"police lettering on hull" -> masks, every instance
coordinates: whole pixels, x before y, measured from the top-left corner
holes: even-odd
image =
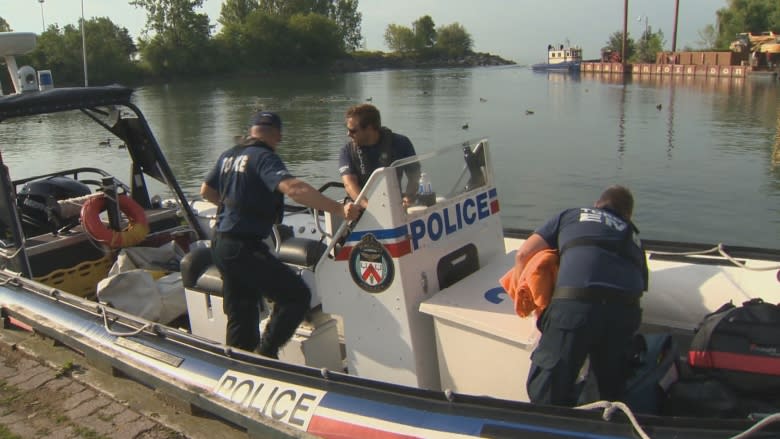
[[[262,416],[286,423],[300,429],[306,430],[316,409],[326,392],[315,389],[293,385],[289,383],[268,379],[263,379],[236,371],[228,370],[221,377],[217,386],[215,393],[246,408],[256,409]]]
[[[409,225],[413,251],[419,249],[420,244],[425,238],[436,241],[453,234],[464,228],[485,219],[499,211],[497,196],[497,191],[495,188],[466,199],[453,205],[432,213],[426,218],[412,221]]]

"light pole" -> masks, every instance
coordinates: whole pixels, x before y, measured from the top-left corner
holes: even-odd
[[[84,0],[81,0],[81,13],[82,17],[81,22],[82,46],[83,67],[84,75],[84,87],[88,87],[87,59],[86,55],[85,32],[84,7]]]
[[[643,18],[645,22],[645,29],[640,47],[641,48],[639,56],[642,62],[647,61],[646,56],[648,49],[649,37],[648,32],[649,28],[648,21],[648,15],[641,16],[641,15],[637,17],[637,21],[641,23]]]
[[[46,28],[45,29],[44,11],[43,6],[44,0],[38,0],[41,6],[41,12],[42,28],[42,32],[45,32]]]
[[[643,18],[645,22],[645,29],[644,33],[643,38],[647,44],[649,27],[648,22],[648,17],[646,14],[645,16],[641,16],[637,17],[637,22],[641,22]]]

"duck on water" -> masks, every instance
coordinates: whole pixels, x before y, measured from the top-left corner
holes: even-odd
[[[663,416],[661,405],[597,401],[576,409],[528,404],[524,384],[538,333],[533,318],[520,319],[497,281],[513,263],[513,254],[529,232],[503,228],[489,141],[470,141],[412,157],[375,171],[359,196],[371,200],[363,216],[354,223],[340,223],[327,215],[288,205],[283,223],[268,242],[313,290],[308,318],[275,360],[224,345],[225,319],[221,306],[221,280],[210,259],[209,236],[216,209],[210,203],[187,201],[141,110],[132,103],[132,90],[119,86],[43,90],[27,80],[14,82],[15,93],[0,98],[0,135],[12,123],[15,132],[38,128],[38,116],[48,114],[43,123],[74,123],[74,116],[83,119],[84,135],[99,140],[107,133],[128,147],[109,151],[129,158],[131,175],[120,177],[99,168],[104,148],[94,158],[84,157],[83,165],[18,179],[19,165],[3,162],[0,171],[1,236],[0,305],[8,322],[40,332],[80,351],[90,360],[258,434],[271,426],[296,429],[324,437],[512,437],[525,436],[691,437],[728,438],[753,428],[752,438],[778,435],[776,409],[726,415],[705,409],[694,416]],[[647,241],[650,289],[642,298],[644,334],[671,334],[684,353],[700,320],[729,300],[739,303],[758,296],[771,303],[780,302],[777,250],[736,247],[693,244]],[[398,168],[418,163],[430,177],[435,191],[432,204],[402,208]],[[0,51],[4,56],[32,50],[34,34],[11,33],[0,36]],[[653,396],[660,381],[653,357],[644,381]],[[108,208],[106,212],[75,207],[97,198]],[[341,184],[333,181],[320,189],[344,195]],[[679,364],[677,353],[663,352],[664,364]],[[4,150],[17,137],[1,135]]]

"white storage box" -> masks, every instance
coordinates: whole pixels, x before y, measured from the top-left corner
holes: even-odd
[[[494,262],[452,286],[437,293],[431,298],[421,304],[420,311],[434,317],[434,323],[441,387],[460,393],[483,395],[507,399],[527,401],[526,380],[530,366],[530,354],[537,345],[540,334],[535,325],[535,317],[520,318],[515,312],[512,300],[499,285],[498,280],[514,264],[514,252],[504,257],[495,259]]]

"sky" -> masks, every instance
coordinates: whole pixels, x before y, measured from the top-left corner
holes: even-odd
[[[396,24],[411,27],[412,22],[425,15],[430,15],[437,26],[459,23],[472,35],[475,51],[493,53],[521,64],[535,63],[545,59],[547,45],[568,43],[582,47],[585,59],[596,58],[612,33],[622,30],[624,1],[616,0],[359,0],[359,11],[363,14],[362,31],[367,50],[387,50],[383,36],[387,25]],[[132,6],[125,0],[0,0],[0,16],[6,20],[14,31],[41,32],[43,24],[76,25],[80,17],[82,2],[85,18],[107,17],[120,26],[127,28],[133,38],[137,38],[145,27],[146,13],[143,9]],[[664,33],[666,42],[665,49],[671,49],[673,30],[675,0],[628,0],[628,34],[636,39],[641,36],[647,23],[654,31],[660,28]],[[715,24],[717,10],[727,5],[727,0],[679,0],[677,49],[686,47],[699,48],[699,31],[709,24]],[[214,25],[219,16],[222,0],[204,0],[203,7],[198,12],[206,13]]]

